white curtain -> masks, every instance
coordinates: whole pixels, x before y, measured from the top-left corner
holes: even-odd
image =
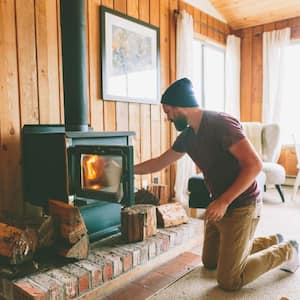
[[[186,77],[192,80],[193,68],[193,20],[192,16],[184,11],[181,12],[177,19],[176,38],[176,66],[177,70],[176,75],[177,79],[184,77]],[[195,165],[188,155],[184,155],[181,159],[177,161],[176,173],[175,188],[175,197],[177,201],[181,202],[188,212],[188,180],[191,176],[196,174],[196,170]]]
[[[227,38],[225,57],[225,112],[226,112],[234,116],[238,119],[240,119],[240,38],[236,36],[232,35],[228,35]]]
[[[193,38],[194,34],[193,27],[193,17],[185,11],[181,11],[181,12],[177,19],[176,36],[176,71],[177,69],[176,75],[177,79],[184,77],[186,77],[192,80],[193,68]]]
[[[262,121],[265,123],[269,123],[273,122],[280,123],[280,113],[283,100],[283,87],[282,85],[285,67],[284,62],[285,46],[289,44],[290,38],[290,28],[285,28],[285,29],[268,32],[263,33],[263,94]]]

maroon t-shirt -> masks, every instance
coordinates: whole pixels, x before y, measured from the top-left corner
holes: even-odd
[[[225,113],[209,111],[203,111],[202,118],[198,132],[195,134],[191,127],[186,128],[177,138],[172,147],[175,152],[186,152],[201,170],[203,174],[209,190],[212,195],[213,199],[217,198],[229,188],[238,176],[240,171],[240,166],[238,161],[228,150],[231,146],[245,137],[242,127],[238,120]],[[255,203],[259,194],[259,189],[255,180],[247,189],[230,204],[230,208],[235,207],[240,207]]]

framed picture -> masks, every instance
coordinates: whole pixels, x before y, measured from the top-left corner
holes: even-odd
[[[160,76],[159,41],[159,28],[125,15],[103,6],[100,7],[101,27],[101,51],[102,73],[102,97],[106,100],[114,100],[132,102],[149,103],[154,104],[159,103],[160,91]]]

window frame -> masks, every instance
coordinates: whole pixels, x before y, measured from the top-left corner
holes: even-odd
[[[224,80],[223,85],[224,83],[223,104],[223,113],[225,110],[225,105],[226,87],[225,83],[226,83],[225,73],[226,63],[226,47],[225,45],[206,40],[201,37],[194,35],[193,39],[198,42],[200,43],[201,49],[201,76],[200,80],[201,90],[201,96],[200,105],[205,109],[207,109],[205,105],[206,105],[205,90],[204,66],[205,61],[204,56],[205,56],[204,52],[205,50],[204,49],[210,48],[218,51],[222,53],[224,58],[224,62],[223,75]],[[196,78],[193,79],[196,80]]]
[[[289,137],[285,136],[282,138],[283,142],[282,145],[285,147],[289,147],[293,146],[293,142],[291,141],[292,137],[288,138]],[[298,39],[291,39],[289,45],[286,46],[288,47],[293,45],[297,45],[300,46],[300,38],[296,38]],[[282,125],[282,117],[280,117],[280,122]],[[300,102],[300,99],[299,100]]]

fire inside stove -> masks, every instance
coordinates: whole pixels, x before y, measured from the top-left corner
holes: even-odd
[[[112,193],[116,193],[120,192],[122,175],[122,156],[107,155],[83,154],[81,156],[81,186],[83,190],[94,190],[107,192]]]

